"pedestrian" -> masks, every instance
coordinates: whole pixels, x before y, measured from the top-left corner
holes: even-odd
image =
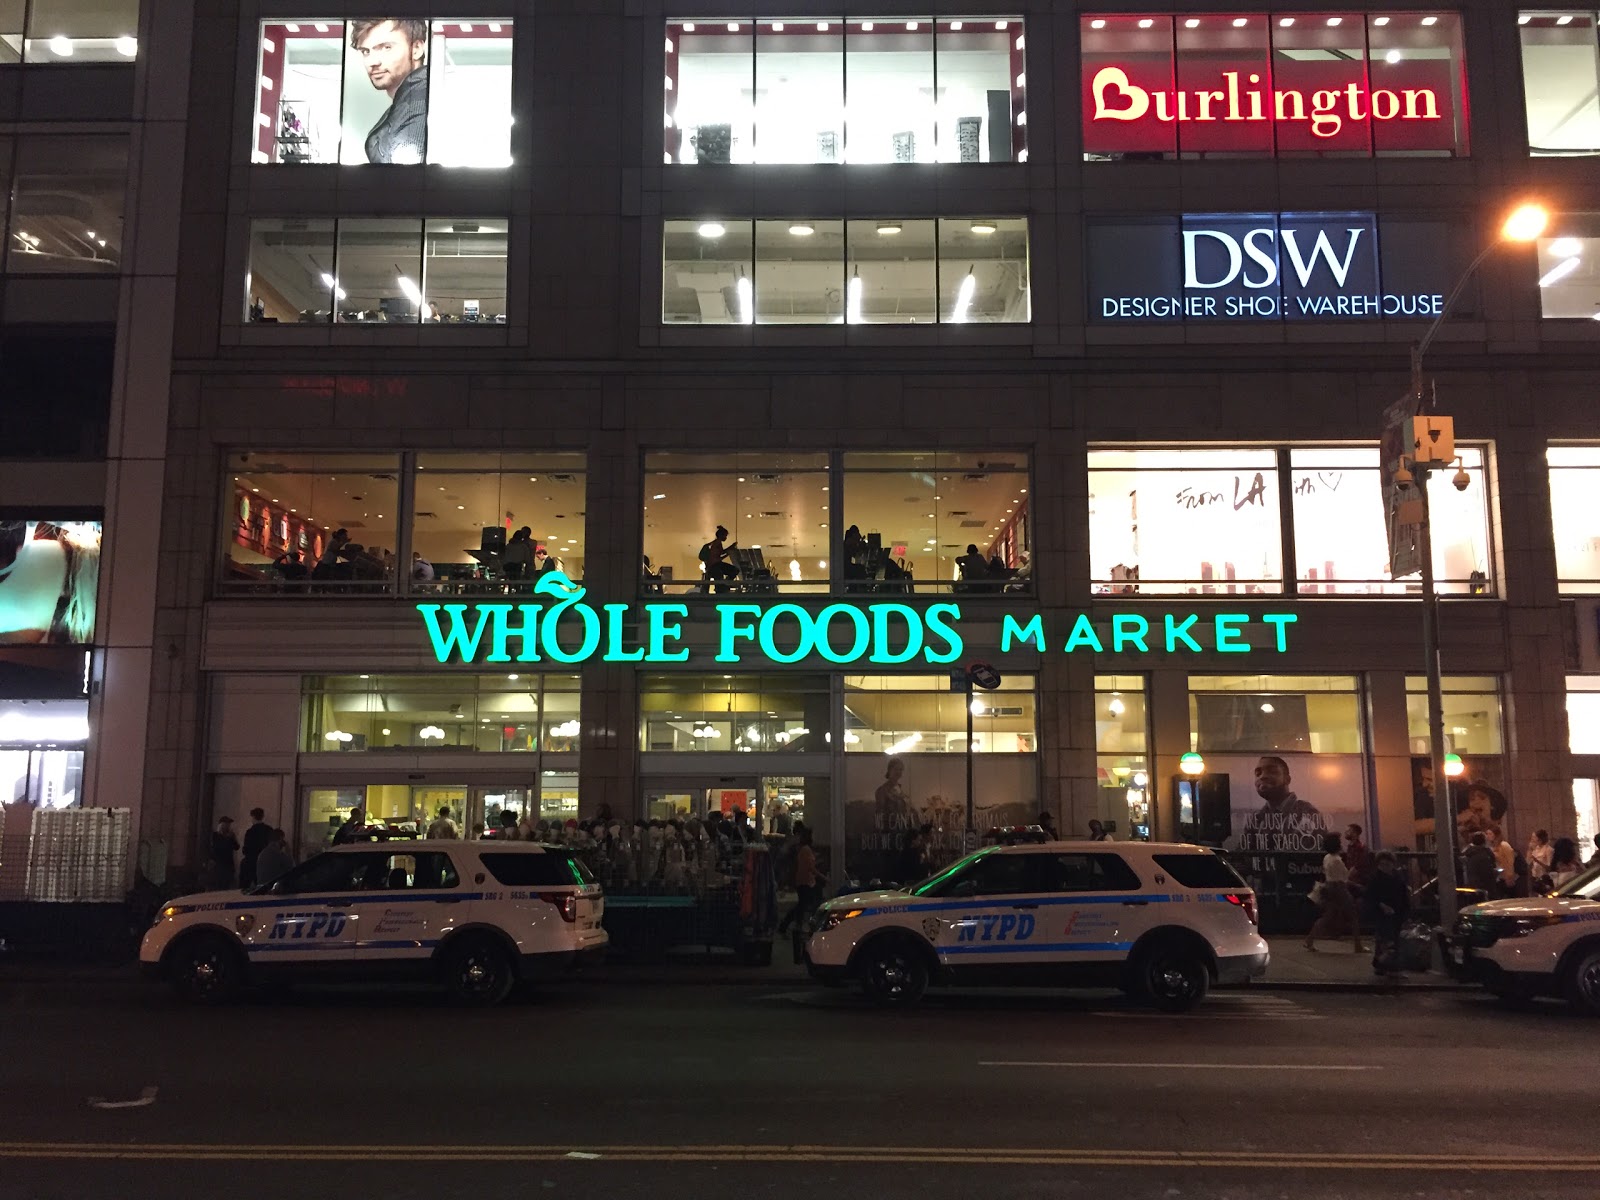
[[[1491,824],[1488,829],[1488,841],[1490,849],[1494,852],[1498,868],[1499,896],[1509,896],[1513,892],[1517,876],[1516,863],[1517,856],[1513,846],[1505,839],[1500,824]]]
[[[1304,947],[1314,952],[1316,939],[1351,937],[1354,953],[1365,953],[1365,948],[1361,941],[1359,917],[1349,885],[1349,873],[1340,854],[1341,840],[1338,834],[1326,834],[1323,841],[1324,856],[1322,864],[1321,902],[1322,910],[1305,939]]]
[[[1553,860],[1553,848],[1550,843],[1548,831],[1544,829],[1537,829],[1529,843],[1526,855],[1532,889],[1536,893],[1542,891],[1545,886],[1545,882],[1550,873]]]
[[[1399,935],[1410,908],[1409,889],[1397,869],[1398,865],[1395,855],[1388,851],[1380,851],[1374,858],[1373,871],[1369,878],[1363,898],[1364,911],[1373,928],[1373,970],[1380,975],[1397,975],[1399,971]]]
[[[215,890],[230,890],[235,884],[235,855],[241,847],[233,829],[233,819],[229,816],[222,816],[219,820],[211,839],[211,856]]]
[[[499,826],[497,836],[500,840],[519,840],[518,819],[517,813],[513,810],[507,808],[501,810],[499,817]]]
[[[799,960],[799,937],[810,914],[822,901],[822,888],[813,845],[813,836],[810,828],[802,824],[796,827],[798,846],[796,851],[794,879],[797,895],[797,902],[779,923],[779,935],[785,934],[792,925],[797,927],[796,944],[796,961]]]
[[[1040,812],[1037,823],[1048,841],[1052,842],[1061,840],[1051,812],[1047,810]]]
[[[1560,888],[1582,873],[1582,866],[1579,859],[1576,842],[1571,838],[1563,837],[1556,840],[1553,846],[1552,863],[1549,878],[1552,889]]]
[[[1498,873],[1498,863],[1493,851],[1488,848],[1486,836],[1481,832],[1471,835],[1470,843],[1462,855],[1462,882],[1465,887],[1484,893],[1483,899],[1492,899],[1495,895]]]
[[[1089,840],[1094,841],[1111,841],[1115,840],[1098,819],[1092,819],[1088,822]]]
[[[1345,831],[1344,838],[1345,846],[1343,858],[1349,872],[1351,888],[1358,893],[1366,884],[1374,869],[1373,853],[1364,845],[1362,827],[1356,824],[1350,824]]]
[[[262,850],[271,839],[272,827],[265,823],[263,809],[259,807],[250,810],[252,824],[244,833],[239,870],[240,887],[246,891],[257,883],[257,859]]]
[[[435,819],[428,827],[427,834],[428,839],[455,840],[460,839],[460,829],[451,817],[451,811],[448,805],[441,806]]]
[[[353,807],[348,817],[335,833],[333,840],[333,845],[349,844],[361,840],[365,830],[366,818],[364,807],[359,804]]]
[[[256,865],[257,887],[267,887],[294,867],[294,860],[288,846],[285,832],[281,829],[271,829],[270,839],[258,857]]]

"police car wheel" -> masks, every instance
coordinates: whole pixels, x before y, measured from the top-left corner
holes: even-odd
[[[884,1006],[908,1006],[920,999],[928,984],[928,970],[922,958],[911,947],[900,942],[890,942],[867,949],[861,964],[860,979],[863,992],[871,1001]]]
[[[1189,1011],[1203,1000],[1209,988],[1210,977],[1207,965],[1191,952],[1178,945],[1154,947],[1142,957],[1138,973],[1138,991],[1141,996],[1162,1012],[1179,1013]]]
[[[474,938],[450,949],[444,963],[444,978],[453,998],[464,1003],[487,1006],[500,1003],[510,994],[516,981],[511,962],[503,949],[488,939]]]
[[[233,998],[243,981],[244,965],[236,948],[220,935],[198,935],[185,940],[173,951],[170,962],[171,979],[179,995],[190,1002],[202,1004],[218,1004]]]
[[[1600,946],[1592,946],[1580,951],[1575,957],[1568,971],[1565,990],[1568,1001],[1572,1008],[1588,1015],[1600,1015]]]

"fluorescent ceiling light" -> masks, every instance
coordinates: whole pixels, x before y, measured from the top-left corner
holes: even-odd
[[[1390,18],[1386,16],[1380,16],[1373,19],[1373,24],[1376,26],[1385,26],[1389,23]]]
[[[697,228],[698,235],[704,238],[713,239],[722,237],[726,232],[726,228],[721,222],[709,221],[700,224]]]
[[[1291,17],[1284,17],[1279,20],[1280,27],[1290,27],[1294,24],[1295,18]]]
[[[973,234],[986,236],[994,234],[997,230],[997,225],[989,221],[975,221],[971,224],[970,229]]]
[[[1548,287],[1569,275],[1580,265],[1581,260],[1577,257],[1570,257],[1559,263],[1540,278],[1539,283],[1540,288]]]
[[[1234,19],[1232,23],[1235,28],[1244,28],[1248,23],[1248,19],[1244,17],[1239,17]]]
[[[972,268],[961,282],[952,316],[952,322],[959,323],[966,321],[971,302],[976,291],[976,280]]]
[[[1200,24],[1200,20],[1197,18],[1188,18],[1185,22],[1185,28],[1197,28]]]
[[[1556,24],[1562,26],[1570,24],[1573,19],[1572,15],[1568,14],[1562,16],[1557,19]]]
[[[1342,18],[1337,16],[1334,16],[1327,18],[1327,25],[1331,27],[1337,26],[1342,23]]]
[[[52,53],[59,57],[71,57],[74,53],[74,46],[71,39],[61,35],[57,35],[49,40],[48,45]]]
[[[1400,62],[1402,57],[1400,50],[1392,48],[1385,53],[1385,62],[1391,64]]]
[[[862,308],[863,284],[858,272],[849,279],[847,290],[847,314],[846,319],[848,323],[862,323]]]
[[[401,291],[410,302],[421,308],[423,297],[416,284],[403,274],[397,276],[397,283]]]
[[[890,236],[897,235],[902,232],[903,227],[900,223],[880,223],[877,227],[877,233],[881,236]]]
[[[1091,27],[1094,29],[1103,29],[1106,25],[1106,21],[1103,19],[1095,19],[1091,21]]]
[[[1429,27],[1437,23],[1438,18],[1435,16],[1427,16],[1422,19],[1421,24],[1426,27]]]
[[[1572,237],[1562,237],[1553,241],[1548,248],[1551,255],[1560,258],[1581,256],[1582,251],[1582,245],[1578,238]]]
[[[131,58],[136,57],[138,48],[137,38],[130,36],[123,36],[116,39],[114,44],[118,53],[124,57]]]
[[[1138,24],[1140,29],[1147,29],[1152,27],[1154,23],[1153,19],[1149,18],[1144,18],[1139,20]]]
[[[815,228],[812,224],[800,222],[789,225],[788,231],[792,236],[803,237],[810,236],[815,233]]]

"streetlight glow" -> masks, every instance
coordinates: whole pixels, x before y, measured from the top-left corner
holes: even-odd
[[[1502,228],[1502,236],[1507,240],[1515,242],[1528,242],[1537,239],[1547,227],[1549,216],[1548,212],[1543,206],[1529,203],[1521,205],[1511,212]]]

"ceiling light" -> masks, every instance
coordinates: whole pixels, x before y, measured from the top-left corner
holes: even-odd
[[[726,232],[726,228],[721,222],[709,221],[700,224],[697,228],[698,235],[704,238],[713,239],[722,237]]]
[[[1096,29],[1103,29],[1106,25],[1106,21],[1103,19],[1095,19],[1091,21],[1091,28]]]
[[[1551,255],[1560,258],[1577,256],[1581,255],[1582,247],[1580,240],[1573,237],[1562,237],[1553,241],[1548,248]]]
[[[1290,27],[1294,24],[1295,19],[1292,17],[1282,17],[1279,22],[1280,26],[1285,28]]]
[[[727,31],[731,33],[737,33],[739,30],[739,24],[736,22],[729,22],[727,25]]]
[[[329,25],[326,23],[316,23],[314,26],[316,32],[323,33],[329,32]]]
[[[963,27],[963,22],[959,20],[950,21],[949,27],[952,32],[960,31]]]
[[[961,282],[952,316],[952,321],[958,323],[966,321],[971,301],[976,291],[976,280],[973,271],[969,268],[969,273]]]
[[[136,38],[131,36],[123,36],[116,39],[114,45],[118,53],[124,57],[131,58],[137,56],[138,43]]]
[[[289,33],[297,33],[301,30],[299,25],[291,22],[292,23],[286,23],[284,27]]]
[[[1542,288],[1551,286],[1577,269],[1581,260],[1577,257],[1570,257],[1559,263],[1540,278],[1538,285]]]
[[[877,234],[881,236],[891,236],[900,234],[904,227],[898,223],[882,223],[877,226]]]
[[[1390,18],[1386,16],[1380,16],[1373,19],[1373,24],[1376,26],[1385,26],[1389,23]]]
[[[1185,27],[1190,29],[1197,28],[1200,24],[1200,20],[1197,18],[1188,18],[1185,22]]]
[[[1518,16],[1518,25],[1525,25],[1529,23],[1531,19],[1531,14],[1524,13]]]
[[[997,31],[1005,31],[1008,27],[1008,22],[1005,20],[997,20],[995,26]]]
[[[914,21],[906,21],[906,31],[916,31],[918,28],[918,22]]]
[[[1562,26],[1570,24],[1573,18],[1570,14],[1561,16],[1557,19],[1556,24]],[[1426,24],[1431,23],[1431,18],[1423,23]]]
[[[665,493],[661,493],[659,494],[654,494],[652,498],[658,501],[667,498]]]
[[[784,23],[780,21],[771,22],[771,30],[774,32],[782,32],[784,29]]]
[[[71,40],[65,36],[57,35],[49,40],[48,45],[51,52],[59,57],[71,57],[74,52],[74,46]]]
[[[1118,696],[1113,696],[1108,705],[1108,711],[1114,715],[1120,715],[1124,714],[1126,707],[1125,702]]]
[[[1234,28],[1244,28],[1248,23],[1248,19],[1244,17],[1239,17],[1234,19],[1232,23]]]
[[[820,32],[827,32],[829,27],[828,21],[819,21],[817,24],[817,30]]]
[[[1140,29],[1148,29],[1152,27],[1154,23],[1153,19],[1149,18],[1144,18],[1139,20],[1138,25]]]
[[[801,237],[810,236],[815,233],[815,228],[812,224],[802,222],[789,225],[788,231],[791,235]]]
[[[695,22],[685,22],[682,26],[682,31],[691,33],[695,31]]]
[[[1385,53],[1385,62],[1391,64],[1397,63],[1401,61],[1402,57],[1400,50],[1392,48]]]
[[[1427,16],[1422,19],[1421,24],[1426,27],[1430,27],[1437,23],[1438,18],[1435,16]]]
[[[1275,712],[1275,706],[1269,702],[1263,702],[1259,707],[1260,711],[1265,714],[1270,714]]]
[[[411,303],[421,307],[423,300],[422,294],[413,281],[403,274],[397,277],[398,288]]]
[[[970,230],[973,234],[985,236],[993,234],[997,231],[997,225],[989,221],[975,221],[970,226]]]
[[[1337,16],[1332,16],[1327,19],[1327,25],[1331,27],[1337,26],[1342,23],[1342,18]]]

